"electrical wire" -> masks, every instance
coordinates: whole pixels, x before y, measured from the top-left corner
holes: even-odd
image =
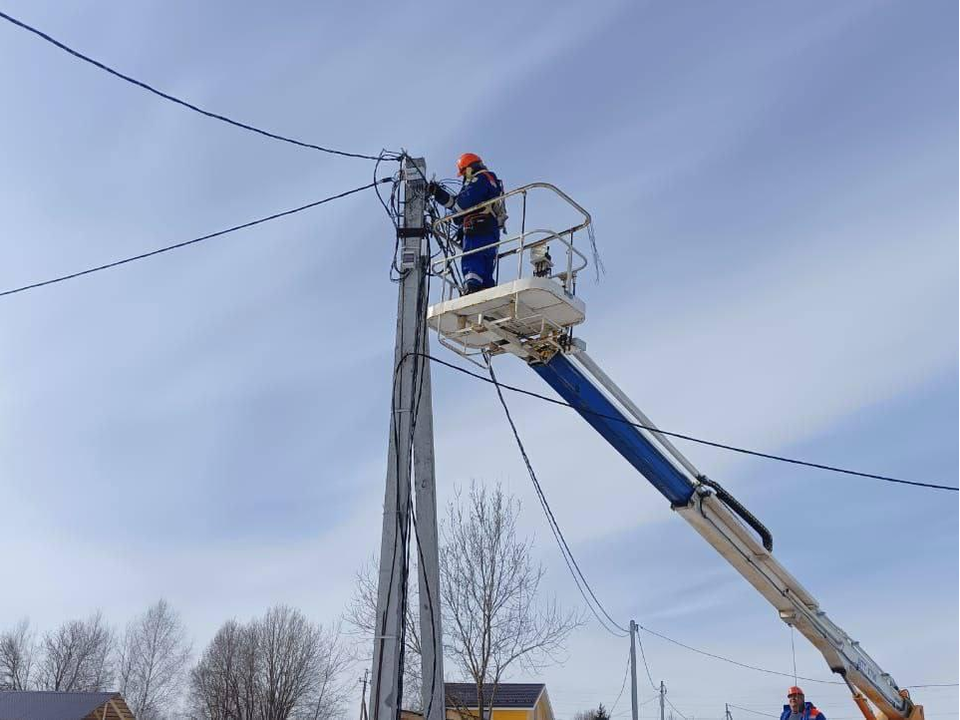
[[[688,645],[663,634],[646,627],[638,623],[637,627],[654,636],[693,652],[734,665],[747,669],[774,675],[792,678],[794,677],[792,673],[777,671],[757,666],[744,663],[713,653]],[[834,685],[842,685],[842,682],[826,680],[796,675],[796,678],[811,682]]]
[[[196,105],[162,91],[144,82],[127,75],[62,43],[46,33],[1,11],[0,18],[31,33],[76,58],[155,95],[205,116],[254,133],[276,140],[297,146],[340,156],[378,161],[378,156],[343,151],[299,140],[262,129],[204,109]],[[390,159],[399,160],[399,154],[394,152]]]
[[[488,358],[487,366],[493,383],[529,475],[532,481],[554,537],[557,542],[569,570],[590,611],[606,631],[616,637],[628,637],[630,632],[614,620],[606,610],[586,580],[563,535],[541,487],[521,439],[495,375],[492,365]]]
[[[652,432],[724,450],[781,462],[855,476],[911,486],[958,492],[960,487],[910,480],[852,470],[834,466],[756,451],[700,438],[677,432],[673,432],[630,421],[624,418],[576,407],[564,401],[521,388],[501,383],[433,356],[428,356],[430,360],[481,381],[494,384],[505,389],[550,403],[609,420],[618,422]]]
[[[630,656],[628,652],[625,672],[620,690],[614,703],[608,714],[612,717],[623,694],[626,682],[630,669]]]
[[[73,279],[151,257],[185,247],[274,220],[301,212],[335,200],[343,198],[375,186],[375,182],[334,195],[294,208],[276,213],[189,240],[166,246],[150,251],[64,275],[6,290],[0,292],[0,297],[8,296]]]
[[[565,403],[501,383],[497,380],[491,364],[488,359],[488,369],[491,375],[489,380],[468,370],[428,355],[428,359],[494,385],[508,421],[548,519],[549,523],[569,569],[585,601],[593,614],[606,630],[617,637],[624,637],[610,629],[594,608],[580,584],[578,577],[584,582],[586,590],[596,603],[602,613],[616,629],[626,631],[609,616],[586,581],[567,545],[546,500],[519,435],[500,388],[510,389],[523,394],[533,395],[548,401],[569,406]],[[745,663],[688,645],[638,623],[637,628],[680,647],[705,656],[747,669],[770,674],[824,684],[838,685],[842,682],[826,680],[777,671]],[[640,636],[638,631],[637,637],[643,662],[648,680],[655,692],[660,690],[653,681]]]
[[[666,693],[664,695],[664,699],[667,704],[684,720],[688,720],[688,718],[676,708],[676,707],[670,700]]]
[[[758,715],[767,717],[778,718],[780,717],[780,715],[763,712],[730,703],[726,703],[729,707],[748,712]]]
[[[652,675],[650,671],[642,641],[639,631],[640,625],[639,624],[635,625],[635,634],[640,651],[642,660],[648,680],[654,692],[659,692],[659,689],[652,679]]]

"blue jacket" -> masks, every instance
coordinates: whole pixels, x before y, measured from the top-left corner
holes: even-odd
[[[473,174],[469,181],[465,182],[459,193],[454,197],[441,188],[437,189],[435,195],[440,203],[454,213],[460,212],[497,197],[503,194],[502,184],[493,172],[485,168]],[[465,230],[469,235],[473,232],[494,232],[498,231],[497,221],[489,207],[475,214],[468,214],[456,220],[457,224],[462,224]]]
[[[826,720],[826,716],[820,711],[810,702],[805,702],[802,714],[803,720]],[[789,720],[791,713],[791,709],[789,705],[784,705],[782,714],[780,715],[781,720]]]

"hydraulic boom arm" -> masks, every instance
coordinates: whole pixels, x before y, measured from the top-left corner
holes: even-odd
[[[865,651],[821,610],[816,600],[772,555],[772,536],[751,514],[717,484],[698,471],[670,442],[593,361],[582,348],[575,348],[568,354],[558,353],[545,362],[532,362],[531,367],[629,462],[670,501],[672,507],[777,609],[781,619],[798,630],[820,650],[832,671],[842,676],[857,697],[857,689],[868,697],[880,711],[875,720],[923,720],[923,711]],[[873,720],[873,714],[861,695],[858,704],[868,720]]]

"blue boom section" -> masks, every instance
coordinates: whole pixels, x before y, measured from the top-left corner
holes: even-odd
[[[673,504],[684,505],[690,500],[695,486],[645,437],[617,407],[608,400],[598,388],[563,355],[558,353],[548,363],[531,365],[533,369],[631,464]]]

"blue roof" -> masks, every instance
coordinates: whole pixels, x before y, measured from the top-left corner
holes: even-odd
[[[0,691],[0,720],[82,720],[93,711],[110,700],[119,697],[119,692],[64,692],[42,691]]]
[[[493,707],[500,708],[533,708],[545,686],[541,683],[500,683],[497,687]],[[453,683],[447,682],[445,686],[447,708],[463,707],[468,708],[477,707],[478,703],[476,685],[472,683]],[[483,684],[484,705],[489,705],[493,685]]]

